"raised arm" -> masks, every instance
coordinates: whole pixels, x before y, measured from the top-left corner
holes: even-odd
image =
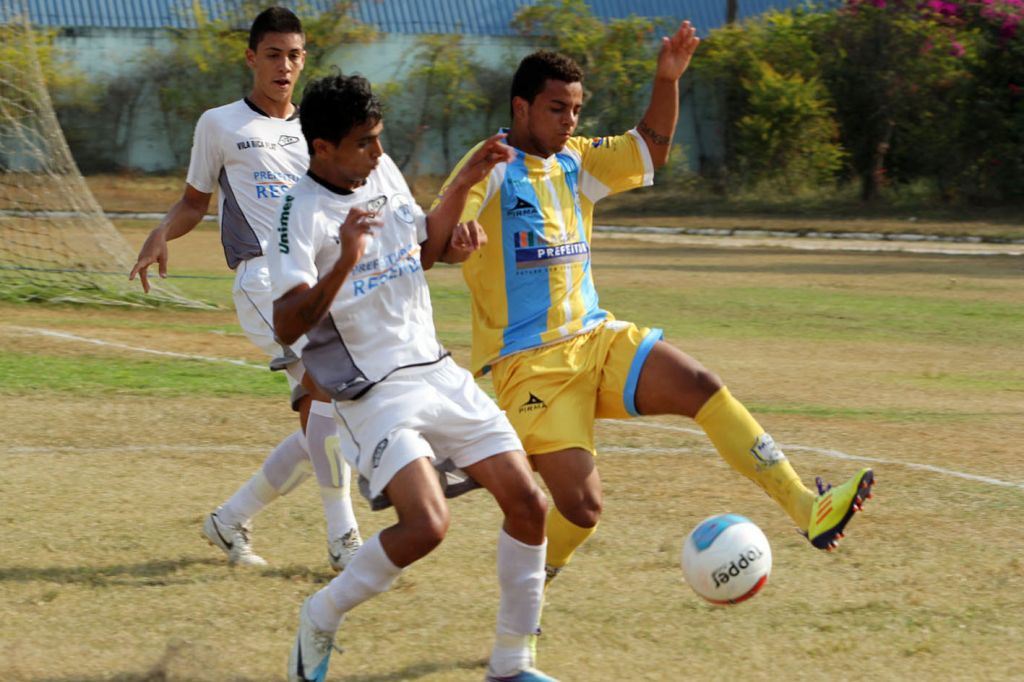
[[[206,215],[212,195],[208,193],[201,192],[187,183],[182,197],[173,205],[159,225],[152,230],[140,250],[136,262],[129,275],[129,279],[133,281],[137,275],[146,294],[150,291],[147,269],[151,265],[157,262],[159,276],[164,279],[167,275],[167,267],[168,255],[167,242],[189,233]]]
[[[453,180],[447,185],[435,206],[427,216],[427,240],[422,242],[421,261],[424,268],[428,269],[439,260],[454,261],[453,232],[458,225],[470,191],[478,183],[485,179],[497,163],[513,161],[516,152],[503,142],[507,134],[498,133],[485,140],[462,165]],[[481,245],[479,241],[464,242],[461,235],[470,234],[465,232],[456,235],[463,258]],[[471,251],[465,251],[467,244]]]
[[[662,38],[662,44],[657,60],[657,64],[649,106],[637,126],[637,130],[646,142],[655,168],[663,166],[668,160],[679,112],[679,90],[678,81],[688,67],[692,57],[700,42],[695,29],[688,21],[684,21],[673,36]]]
[[[372,213],[352,207],[340,229],[341,256],[332,268],[313,285],[301,284],[294,287],[273,302],[273,324],[276,335],[284,344],[291,344],[308,331],[327,314],[333,301],[341,287],[363,255],[371,230],[380,225],[381,221]]]

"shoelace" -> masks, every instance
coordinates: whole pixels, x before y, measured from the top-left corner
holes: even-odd
[[[832,488],[832,484],[825,484],[824,480],[819,475],[815,480],[819,495],[823,494]]]
[[[357,549],[362,543],[361,537],[359,535],[357,530],[353,528],[344,535],[342,536],[341,541],[342,546],[347,549]]]
[[[325,632],[318,630],[314,630],[313,637],[315,646],[317,651],[328,651],[332,650],[340,654],[344,654],[344,649],[336,643],[334,634]]]

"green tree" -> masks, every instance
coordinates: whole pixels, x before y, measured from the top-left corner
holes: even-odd
[[[1024,3],[1019,0],[1000,0],[979,3],[964,0],[940,6],[936,21],[953,17],[962,27],[964,66],[969,77],[962,81],[961,95],[963,103],[956,122],[944,120],[939,123],[946,126],[955,123],[959,129],[955,151],[959,160],[956,186],[967,198],[977,201],[1024,200],[1024,62]]]
[[[757,61],[751,78],[742,78],[742,84],[747,93],[747,106],[736,124],[736,149],[742,172],[749,184],[769,184],[791,192],[803,187],[818,187],[831,182],[842,166],[844,154],[838,142],[838,128],[833,118],[825,89],[817,79],[806,79],[800,74],[783,75],[765,61]]]
[[[936,42],[948,42],[948,38],[936,35],[936,26],[922,21],[913,7],[890,7],[880,0],[878,6],[859,4],[839,11],[827,30],[819,35],[823,78],[835,103],[844,143],[849,152],[853,171],[861,184],[861,198],[873,202],[893,175],[889,166],[890,154],[906,132],[928,120],[940,108],[941,96],[956,68],[948,51],[933,48]],[[933,129],[933,134],[942,134],[942,129]]]
[[[209,18],[198,2],[193,1],[194,28],[180,29],[172,33],[173,47],[169,52],[152,51],[144,61],[143,72],[145,79],[158,84],[158,94],[165,125],[175,143],[174,150],[180,164],[187,160],[190,147],[190,133],[199,115],[207,108],[247,95],[251,87],[252,77],[242,57],[248,44],[248,30],[253,18],[265,8],[266,3],[258,0],[245,0],[217,19]],[[304,19],[303,24],[306,33],[307,55],[306,67],[295,91],[301,93],[305,82],[327,72],[331,67],[329,60],[331,50],[338,44],[373,41],[377,36],[376,30],[358,22],[351,14],[353,2],[347,0],[336,3],[331,9]],[[301,6],[297,13],[303,14]]]
[[[829,17],[801,10],[785,12],[771,12],[757,19],[715,30],[703,44],[692,69],[702,92],[715,99],[718,115],[722,122],[722,140],[725,152],[724,167],[713,170],[725,180],[725,189],[770,185],[789,191],[831,183],[842,166],[843,157],[828,91],[818,77],[821,61],[815,46],[815,37]]]
[[[426,145],[437,145],[446,169],[451,168],[464,148],[489,132],[494,116],[500,111],[507,111],[508,76],[480,63],[474,50],[459,35],[425,35],[418,38],[414,48],[406,52],[407,66],[398,70],[406,74],[403,80],[375,85],[375,90],[382,100],[386,111],[387,123],[385,127],[386,147],[406,176],[414,182],[421,170],[421,162],[431,154]]]
[[[513,26],[523,35],[540,39],[576,60],[585,72],[584,85],[587,99],[580,126],[583,131],[595,134],[604,134],[623,131],[634,126],[642,113],[654,71],[658,46],[654,32],[666,23],[663,19],[633,16],[603,23],[583,0],[541,0],[534,5],[523,6],[515,15]]]
[[[81,71],[66,52],[57,46],[55,31],[34,29],[26,23],[13,21],[0,26],[0,135],[0,167],[6,166],[11,159],[5,158],[11,153],[15,158],[22,152],[19,148],[22,144],[44,146],[47,140],[52,141],[50,123],[44,112],[49,112],[53,106],[60,122],[65,124],[67,117],[60,115],[69,110],[80,112],[96,112],[100,107],[106,92],[106,85],[100,82],[94,83]],[[69,143],[74,144],[74,135],[65,130],[65,137]],[[24,138],[23,142],[14,142],[19,138]]]

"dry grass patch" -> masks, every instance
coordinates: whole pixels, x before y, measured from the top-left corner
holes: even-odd
[[[562,680],[813,680],[849,672],[879,680],[1012,680],[1024,677],[1024,532],[1024,470],[1017,447],[1024,438],[1024,348],[1014,339],[1024,314],[1020,260],[663,248],[618,240],[598,243],[596,273],[605,301],[621,318],[665,326],[672,340],[717,371],[780,441],[808,485],[816,474],[840,482],[873,457],[879,491],[836,554],[815,552],[765,494],[728,468],[689,421],[664,417],[597,424],[606,501],[600,530],[548,592],[540,665]],[[197,366],[193,375],[169,376],[180,361],[168,359],[144,365],[130,352],[18,334],[10,326],[39,327],[165,350],[261,360],[241,337],[231,312],[121,311],[4,305],[0,362],[18,358],[0,389],[4,475],[0,482],[0,514],[5,532],[0,557],[0,679],[20,681],[282,680],[300,600],[329,580],[319,499],[311,482],[274,504],[256,519],[255,546],[272,564],[262,571],[231,570],[199,536],[202,517],[259,467],[268,449],[296,427],[282,386],[245,390],[255,370]],[[334,660],[330,679],[371,682],[480,680],[490,644],[497,597],[493,549],[500,517],[491,499],[479,492],[454,501],[452,532],[439,550],[402,576],[394,590],[350,613],[338,639],[348,651]],[[728,510],[747,515],[763,527],[772,543],[776,566],[765,592],[750,602],[729,610],[706,606],[683,583],[677,561],[683,537],[701,518]],[[466,338],[468,304],[458,270],[440,267],[430,273],[441,337]],[[221,263],[200,260],[203,249],[217,251],[216,232],[203,230],[172,247],[201,274],[224,275]],[[99,371],[152,372],[118,390],[81,370]],[[365,535],[390,522],[390,512],[372,514],[356,501]],[[48,373],[47,366],[76,367],[82,383]],[[12,369],[31,361],[38,370],[34,383]],[[230,280],[212,279],[221,301]]]

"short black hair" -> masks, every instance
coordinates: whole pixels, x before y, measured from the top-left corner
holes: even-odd
[[[300,34],[305,36],[300,19],[289,9],[279,6],[274,6],[266,9],[259,14],[252,23],[249,34],[249,48],[255,51],[259,43],[267,33]]]
[[[314,152],[313,141],[319,138],[336,145],[354,128],[368,122],[376,123],[382,119],[381,103],[373,93],[369,81],[360,75],[345,76],[339,72],[310,82],[305,88],[299,111],[301,128],[311,156]]]
[[[569,56],[548,50],[540,50],[526,56],[520,63],[513,77],[510,100],[516,97],[520,97],[531,103],[538,93],[542,92],[548,79],[559,80],[568,83],[583,82],[583,72],[580,66]]]

